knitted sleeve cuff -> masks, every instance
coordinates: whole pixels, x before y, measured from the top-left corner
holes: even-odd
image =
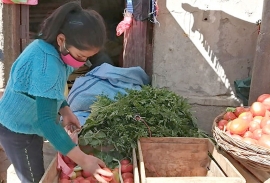
[[[57,101],[58,100],[41,97],[37,97],[36,100],[37,108],[38,122],[35,127],[39,129],[44,137],[50,141],[50,142],[54,147],[54,148],[64,155],[65,155],[72,149],[76,146],[76,145],[69,136],[62,126],[56,121],[57,117]]]
[[[64,103],[62,103],[60,108],[65,108],[63,107],[69,106],[69,105],[65,99],[63,102]]]

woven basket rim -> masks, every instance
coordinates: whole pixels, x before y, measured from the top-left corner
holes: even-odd
[[[245,162],[249,165],[265,171],[269,171],[270,167],[270,149],[268,149],[264,147],[258,145],[248,144],[243,141],[234,138],[229,135],[217,127],[217,122],[221,120],[226,112],[223,112],[217,116],[214,120],[212,127],[213,136],[218,146],[219,146],[225,151],[231,155],[237,160],[240,160]]]

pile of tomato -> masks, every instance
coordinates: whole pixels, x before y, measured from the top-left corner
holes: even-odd
[[[235,108],[227,108],[226,112],[221,120],[217,122],[217,127],[233,138],[243,141],[248,144],[254,144],[268,148],[270,148],[270,94],[263,94],[258,97],[256,102],[255,102],[249,107],[244,107],[240,106]]]
[[[68,157],[63,155],[63,159],[66,164],[67,164],[69,168],[73,169],[73,171],[70,176],[66,175],[62,170],[60,173],[59,179],[59,183],[98,183],[98,182],[92,174],[88,172],[76,167],[78,167],[75,162],[74,162]],[[113,168],[115,169],[103,168],[105,171],[112,172],[113,176],[112,177],[108,177],[102,176],[103,179],[110,183],[120,183],[120,176],[122,177],[123,183],[134,183],[133,165],[131,161],[128,159],[124,159],[120,161],[120,172],[118,167]]]

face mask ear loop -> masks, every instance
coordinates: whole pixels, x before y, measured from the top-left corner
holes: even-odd
[[[70,53],[68,49],[67,50],[66,45],[64,41],[63,47],[67,53]]]
[[[64,56],[71,53],[69,51],[66,47],[66,45],[64,41],[61,51],[60,49],[62,55],[63,54]]]

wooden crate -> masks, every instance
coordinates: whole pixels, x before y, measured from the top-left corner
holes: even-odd
[[[52,161],[42,178],[40,182],[38,183],[58,183],[59,177],[59,171],[57,169],[57,155]],[[137,157],[135,149],[133,149],[133,155],[132,159],[133,163],[134,183],[140,183],[139,177],[139,173],[137,161]]]
[[[222,154],[218,153],[212,142],[208,139],[198,138],[183,138],[185,137],[174,138],[168,137],[164,138],[159,137],[155,138],[142,138],[138,140],[139,168],[141,183],[163,183],[167,182],[172,183],[244,183],[246,182],[242,175],[237,170]]]
[[[245,179],[246,181],[246,183],[270,183],[270,172],[266,172],[255,169],[254,168],[247,165],[242,162],[240,162],[236,160],[231,156],[225,152],[223,151],[220,152],[233,164],[233,165],[241,174]]]

